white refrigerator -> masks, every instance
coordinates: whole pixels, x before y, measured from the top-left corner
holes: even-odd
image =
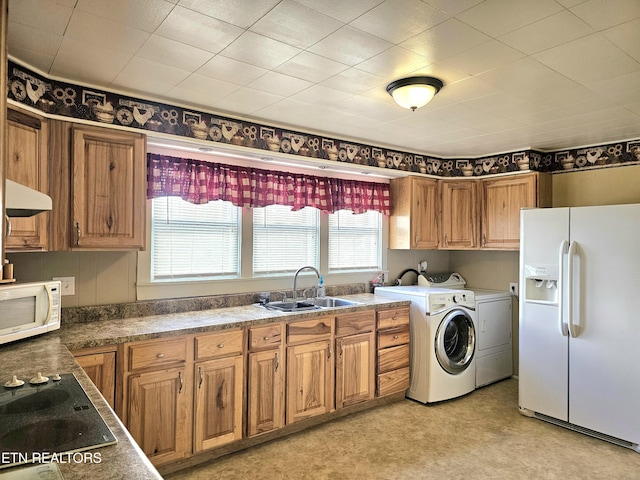
[[[522,413],[565,426],[640,451],[640,299],[640,204],[522,210],[521,215],[519,367],[519,405]]]

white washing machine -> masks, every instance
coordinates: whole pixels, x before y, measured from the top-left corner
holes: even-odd
[[[475,304],[474,295],[472,291],[420,286],[398,286],[396,287],[376,287],[375,294],[411,301],[410,329],[411,337],[410,387],[406,392],[407,397],[426,404],[450,399],[464,395],[474,390],[476,385],[475,372],[476,327],[472,315]]]
[[[472,289],[475,297],[475,308],[472,315],[477,326],[476,371],[476,387],[481,387],[512,376],[513,372],[512,341],[512,301],[510,292]]]

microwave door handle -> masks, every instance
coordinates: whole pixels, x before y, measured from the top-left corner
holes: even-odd
[[[53,295],[50,286],[46,285],[46,289],[48,300],[48,305],[47,316],[43,324],[43,325],[47,325],[51,319],[53,310]]]

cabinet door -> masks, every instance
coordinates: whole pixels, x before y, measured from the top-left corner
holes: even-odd
[[[436,180],[419,178],[413,178],[412,199],[411,234],[412,244],[412,248],[421,249],[435,249],[438,245],[438,230],[437,226],[438,200],[438,186]]]
[[[191,384],[186,369],[182,368],[171,369],[129,376],[127,427],[138,444],[153,463],[157,465],[177,460],[187,456],[190,449],[191,401],[190,388]]]
[[[399,179],[392,179],[390,186],[392,199],[392,213],[390,219],[389,247],[393,249],[432,249],[438,247],[438,226],[437,217],[439,209],[439,196],[437,180],[424,178],[407,177]]]
[[[286,423],[290,424],[300,420],[332,411],[334,390],[333,385],[333,376],[334,362],[330,339],[311,343],[287,347],[287,392]]]
[[[482,224],[481,247],[489,249],[507,249],[518,250],[520,245],[520,212],[521,208],[535,207],[537,198],[537,178],[535,174],[530,174],[492,179],[482,180]]]
[[[13,181],[44,193],[48,193],[47,178],[47,120],[12,109],[7,109],[7,145],[6,178]],[[8,250],[43,250],[47,248],[47,222],[50,214],[46,212],[27,218],[11,218],[12,231],[7,240],[6,246]]]
[[[284,364],[282,356],[282,349],[277,349],[249,354],[248,405],[248,435],[251,436],[279,428],[284,425]]]
[[[95,385],[112,408],[115,408],[115,360],[116,356],[115,352],[105,352],[101,353],[89,354],[76,356],[75,359]]]
[[[144,226],[146,170],[144,135],[87,127],[73,127],[73,179],[72,183],[74,243],[75,247],[101,248],[144,248]]]
[[[473,181],[441,181],[440,185],[441,199],[441,230],[439,249],[467,249],[476,248],[478,243],[477,237],[478,233],[477,192],[477,184]]]
[[[196,363],[195,407],[194,418],[194,453],[229,443],[242,438],[244,363],[242,355]]]
[[[374,332],[338,338],[336,342],[336,408],[338,408],[368,400],[373,399],[375,394],[375,351]]]

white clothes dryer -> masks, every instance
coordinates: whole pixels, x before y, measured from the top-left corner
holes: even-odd
[[[411,336],[410,353],[410,386],[405,396],[422,403],[431,403],[451,399],[474,391],[476,383],[475,374],[476,326],[473,320],[472,313],[475,306],[474,294],[470,291],[418,286],[377,287],[374,294],[411,301],[410,328]]]
[[[478,328],[477,333],[476,366],[476,388],[481,387],[512,376],[513,372],[512,343],[512,301],[510,292],[487,290],[472,289],[475,297],[475,309],[472,314]]]

